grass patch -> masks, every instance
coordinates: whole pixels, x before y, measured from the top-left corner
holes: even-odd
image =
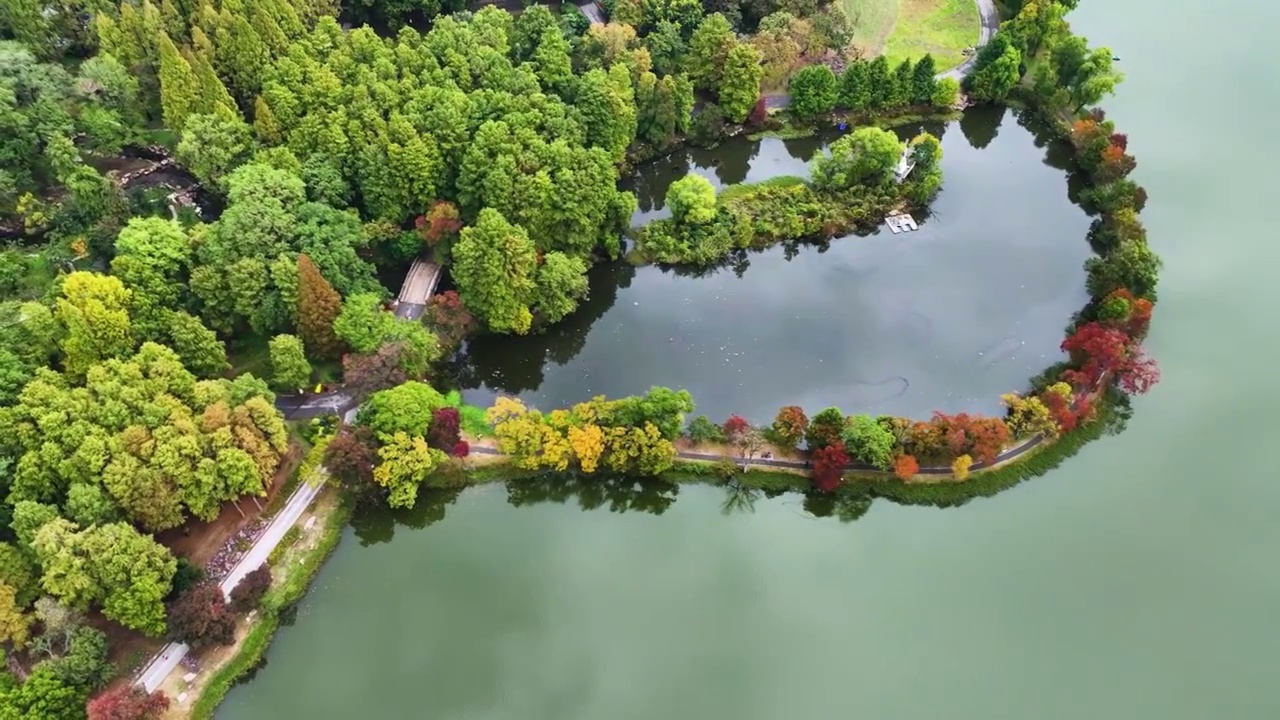
[[[486,408],[465,404],[459,390],[453,390],[445,395],[445,401],[448,406],[456,408],[459,412],[461,428],[466,434],[477,437],[492,437],[493,429],[485,418]]]
[[[899,0],[841,0],[841,7],[849,21],[852,32],[852,44],[861,51],[866,58],[875,57],[883,51],[887,41],[894,29],[899,13]]]
[[[239,652],[226,663],[217,668],[212,674],[200,695],[193,704],[189,716],[196,720],[205,720],[213,718],[215,711],[226,695],[239,680],[259,665],[279,625],[279,620],[273,615],[267,615],[258,620],[249,631],[241,645]]]
[[[799,127],[788,124],[776,129],[766,130],[759,132],[749,134],[745,137],[752,141],[759,141],[766,138],[772,138],[785,140],[790,139],[798,139],[811,137],[817,133],[813,128]]]
[[[731,201],[737,198],[748,197],[757,191],[764,188],[782,188],[806,185],[806,180],[798,176],[790,176],[784,175],[767,179],[757,183],[742,183],[731,185],[721,190],[717,198],[719,202]]]
[[[905,59],[916,60],[931,53],[940,71],[957,66],[964,60],[963,49],[972,46],[979,40],[980,18],[975,0],[901,0],[895,26],[884,47],[884,53],[894,67]]]

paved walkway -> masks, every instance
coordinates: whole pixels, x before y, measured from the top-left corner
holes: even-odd
[[[1004,451],[991,464],[976,462],[971,466],[971,470],[978,470],[1012,460],[1031,450],[1043,442],[1043,437],[1036,435]],[[809,470],[809,461],[771,458],[766,459],[757,457],[749,461],[748,465],[790,469]],[[744,462],[740,456],[693,452],[689,451],[677,451],[677,457],[684,460],[719,462],[727,459],[739,463]],[[954,473],[949,466],[922,467],[916,473],[923,475],[949,475]],[[851,463],[845,466],[845,471],[872,471],[883,472],[877,467],[863,463]],[[472,453],[496,456],[503,456],[501,452],[491,447],[474,445],[470,448]]]
[[[290,528],[294,526],[310,504],[323,487],[323,482],[314,485],[303,482],[273,519],[254,545],[231,570],[219,585],[228,599],[232,590],[247,574],[263,564]],[[189,651],[188,645],[181,643],[170,643],[161,649],[141,673],[136,682],[148,692],[156,690],[174,670]]]

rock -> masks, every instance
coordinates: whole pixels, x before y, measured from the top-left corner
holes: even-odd
[[[304,526],[304,530],[310,531],[317,521],[317,517],[313,515],[307,521]]]
[[[188,695],[186,692],[183,692],[178,695],[176,699],[179,705],[185,705]]]
[[[183,677],[183,681],[187,683],[191,683],[197,676],[197,672],[187,672]]]

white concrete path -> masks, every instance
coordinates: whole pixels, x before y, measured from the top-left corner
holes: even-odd
[[[323,487],[328,474],[321,468],[322,480],[316,485],[303,481],[255,543],[219,584],[225,595],[229,598],[231,590],[250,572],[263,564],[291,527],[295,525],[301,516]],[[179,664],[190,649],[184,643],[169,643],[160,650],[142,672],[135,683],[149,692],[156,690]]]

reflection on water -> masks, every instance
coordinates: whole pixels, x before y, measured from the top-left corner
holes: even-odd
[[[590,296],[578,313],[542,334],[528,337],[484,337],[473,341],[455,361],[455,373],[470,402],[487,405],[497,393],[517,394],[542,409],[567,405],[595,395],[619,396],[643,392],[655,385],[687,388],[703,412],[716,419],[735,413],[766,423],[782,405],[799,404],[811,413],[834,404],[849,412],[885,413],[924,418],[934,411],[999,412],[999,394],[1024,389],[1028,378],[1059,359],[1063,328],[1086,300],[1081,265],[1091,252],[1084,239],[1090,220],[1063,192],[1067,161],[1059,146],[1024,122],[1006,123],[1003,109],[967,112],[958,131],[922,126],[899,129],[905,138],[925,129],[942,136],[946,185],[917,232],[896,236],[879,228],[867,237],[739,254],[720,267],[707,269],[634,268],[622,262],[597,266],[590,273]],[[692,170],[719,185],[805,172],[807,160],[831,138],[727,142],[713,150],[691,150],[645,166],[628,184],[638,197],[637,226],[664,215],[663,198],[668,184]]]

